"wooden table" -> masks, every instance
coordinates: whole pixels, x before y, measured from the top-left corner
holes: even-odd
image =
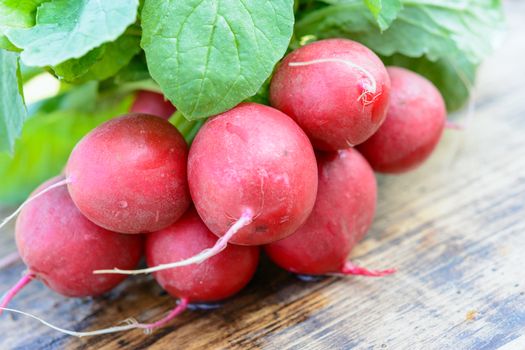
[[[148,336],[138,331],[121,334],[79,339],[59,334],[30,319],[10,315],[0,318],[0,349],[116,349],[200,349],[305,348],[332,349],[525,349],[525,83],[525,38],[525,3],[517,0],[506,3],[509,20],[509,34],[500,50],[482,66],[475,94],[475,112],[464,131],[447,131],[434,157],[419,170],[404,176],[379,177],[380,193],[377,217],[369,236],[352,253],[352,259],[367,266],[381,268],[395,266],[400,270],[395,276],[379,279],[359,277],[343,278],[328,278],[315,282],[302,282],[267,262],[263,263],[254,280],[245,291],[216,310],[187,311],[169,326]],[[66,299],[51,292],[38,282],[31,284],[13,301],[12,306],[37,314],[63,327],[78,330],[90,330],[111,325],[130,316],[146,322],[157,319],[173,307],[175,301],[168,296],[148,277],[132,278],[104,298],[90,299]],[[25,267],[19,262],[0,270],[0,290],[4,291],[18,279]],[[11,234],[5,231],[0,234],[0,257],[15,249]]]

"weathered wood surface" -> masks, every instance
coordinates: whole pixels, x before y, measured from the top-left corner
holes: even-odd
[[[352,254],[354,260],[371,267],[397,267],[400,271],[394,276],[380,279],[366,278],[327,278],[317,282],[303,282],[265,262],[246,291],[214,311],[187,311],[168,327],[147,336],[138,331],[122,334],[80,339],[61,335],[29,319],[11,315],[0,318],[0,349],[113,349],[117,348],[136,349],[201,349],[299,349],[303,348],[334,349],[525,349],[525,96],[524,31],[525,2],[508,1],[509,34],[500,51],[483,66],[476,90],[476,110],[464,132],[448,131],[434,157],[422,169],[405,176],[380,178],[380,194],[377,218],[368,237]],[[153,321],[171,309],[175,302],[150,279],[142,277],[132,279],[104,298],[79,300],[65,299],[44,288],[40,283],[33,283],[13,301],[12,306],[40,315],[63,327],[78,330],[90,330],[107,326],[131,316],[143,321]],[[0,290],[5,290],[18,279],[25,267],[18,263],[0,271]],[[0,234],[0,257],[12,251],[15,246],[9,233]]]

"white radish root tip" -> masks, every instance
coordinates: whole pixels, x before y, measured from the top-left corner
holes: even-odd
[[[37,198],[51,190],[68,184],[71,182],[68,178],[58,182],[46,188],[34,195],[30,197],[25,201],[10,215],[3,220],[0,224],[0,229],[1,229],[14,218],[18,215],[23,208],[32,201]]]
[[[397,270],[393,268],[391,269],[379,270],[375,270],[369,269],[355,265],[351,261],[347,261],[341,269],[341,273],[345,275],[356,275],[374,277],[380,277],[389,275],[395,273]]]
[[[54,325],[35,315],[20,310],[4,307],[0,307],[0,311],[6,311],[26,316],[36,320],[48,327],[61,333],[78,337],[83,337],[100,335],[121,332],[136,329],[143,329],[145,334],[151,334],[154,328],[158,328],[163,326],[180,314],[186,310],[189,302],[188,298],[182,298],[177,306],[164,318],[154,323],[144,324],[139,323],[133,318],[129,318],[123,321],[126,325],[112,327],[91,331],[84,332],[68,330]]]
[[[364,90],[362,94],[358,97],[357,101],[359,101],[363,104],[363,108],[371,104],[373,104],[382,93],[381,92],[377,93],[373,93],[365,88],[363,88]]]
[[[296,67],[307,66],[315,64],[330,63],[340,63],[344,64],[349,67],[357,70],[363,74],[368,81],[360,83],[360,87],[364,90],[357,100],[363,104],[363,107],[367,106],[375,102],[375,100],[382,94],[377,92],[377,83],[374,77],[369,71],[362,67],[349,60],[336,58],[323,58],[314,60],[301,62],[290,62],[289,65],[291,67]]]
[[[61,333],[69,335],[78,337],[82,337],[100,335],[126,331],[139,328],[138,325],[133,324],[131,325],[117,326],[99,330],[87,332],[80,332],[64,329],[54,325],[46,321],[39,317],[29,313],[20,310],[8,308],[0,307],[0,310],[6,311],[26,316],[36,320],[48,327]]]
[[[177,262],[162,264],[156,266],[143,269],[133,270],[122,270],[117,268],[105,270],[95,270],[93,274],[122,274],[131,275],[151,273],[168,269],[186,266],[201,263],[210,258],[218,254],[227,247],[228,243],[235,234],[243,228],[253,222],[254,215],[252,210],[246,210],[243,214],[230,228],[223,236],[219,238],[214,246],[206,249],[194,256]]]
[[[128,325],[136,325],[140,323],[135,319],[136,318],[131,317],[129,318],[128,318],[122,321],[121,323]]]

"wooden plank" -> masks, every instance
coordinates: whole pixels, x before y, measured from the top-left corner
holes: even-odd
[[[524,55],[525,3],[518,1],[508,1],[509,33],[502,48],[482,68],[476,92],[476,110],[465,132],[448,131],[432,159],[417,171],[403,176],[381,176],[377,218],[369,235],[352,253],[354,260],[371,267],[398,267],[399,273],[389,278],[326,278],[316,282],[302,282],[264,261],[253,282],[238,296],[215,310],[188,311],[166,328],[147,336],[138,331],[95,338],[78,339],[61,335],[25,318],[11,315],[0,319],[0,349],[85,349],[89,348],[106,349],[226,348],[231,349],[298,349],[306,347],[314,349],[523,349],[525,329],[525,159],[525,87],[521,80],[525,75]],[[38,283],[33,283],[14,300],[12,306],[38,314],[68,329],[88,330],[111,325],[130,316],[146,321],[156,320],[175,304],[149,277],[132,278],[105,297],[92,299],[66,299],[51,292]],[[0,291],[15,283],[24,268],[18,264],[0,271]],[[3,232],[0,238],[0,256],[14,249],[12,238]]]

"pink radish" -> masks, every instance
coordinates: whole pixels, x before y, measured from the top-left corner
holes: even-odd
[[[197,255],[180,261],[175,261],[146,269],[133,271],[124,271],[120,269],[95,271],[95,273],[122,273],[127,274],[148,273],[202,262],[221,252],[230,243],[241,245],[261,245],[281,239],[291,234],[306,220],[314,205],[317,189],[317,169],[315,157],[312,147],[306,135],[288,116],[270,107],[254,103],[243,103],[231,110],[209,120],[200,130],[191,146],[188,163],[188,178],[191,194],[197,211],[208,228],[220,238],[216,243]]]
[[[390,81],[383,63],[371,50],[356,42],[345,39],[328,39],[309,44],[290,53],[278,66],[270,85],[270,101],[273,106],[290,116],[297,122],[310,138],[315,148],[330,151],[347,148],[362,143],[374,133],[382,123],[386,115],[390,91]]]
[[[140,114],[132,114],[111,120],[94,129],[77,144],[69,159],[66,170],[69,191],[73,200],[81,212],[96,224],[110,230],[125,233],[139,233],[156,231],[171,225],[184,213],[190,202],[186,176],[187,146],[181,135],[173,125],[158,117]]]
[[[243,288],[251,279],[256,270],[259,258],[259,248],[254,246],[242,246],[228,245],[221,253],[200,264],[156,272],[154,276],[161,286],[171,295],[177,298],[185,305],[191,302],[209,302],[223,300],[235,294]],[[188,258],[215,244],[217,238],[204,224],[193,208],[191,209],[178,221],[166,229],[147,235],[146,252],[148,266],[156,266]],[[161,323],[157,323],[158,328],[170,320],[166,319]]]
[[[176,109],[162,94],[150,91],[145,90],[137,91],[133,104],[130,109],[130,112],[135,113],[147,114],[156,116],[160,117],[164,119],[168,119],[175,113]]]
[[[80,337],[104,334],[136,329],[142,329],[149,331],[163,326],[187,309],[190,302],[207,302],[223,300],[239,292],[252,278],[256,270],[259,259],[259,247],[229,245],[220,254],[198,265],[189,266],[155,273],[155,278],[166,291],[173,296],[180,299],[179,304],[161,320],[151,323],[139,323],[133,320],[126,325],[86,332],[79,332],[63,329],[52,325],[42,319],[27,313],[11,309],[6,310],[31,317],[62,333]],[[194,210],[190,208],[179,221],[166,229],[146,235],[146,252],[148,264],[154,266],[175,260],[184,259],[215,243],[218,239],[205,225]],[[138,236],[126,236],[133,240]]]
[[[248,246],[228,245],[221,253],[200,264],[156,272],[153,276],[167,292],[176,297],[188,299],[192,301],[207,302],[225,299],[235,294],[245,286],[251,279],[257,267],[259,256],[259,248],[255,246]],[[206,248],[215,244],[217,238],[204,224],[194,209],[190,209],[179,221],[165,229],[148,235],[146,242],[146,258],[149,266],[155,266],[188,258]]]
[[[211,231],[221,236],[240,218],[249,218],[250,221],[231,238],[230,243],[245,245],[260,245],[284,238],[294,232],[306,219],[312,210],[317,190],[317,167],[312,147],[305,134],[289,117],[270,107],[252,103],[245,103],[210,120],[199,132],[191,148],[188,163],[188,177],[190,189],[197,211]]]
[[[399,173],[408,171],[419,166],[429,157],[439,141],[446,123],[446,109],[444,101],[439,91],[430,81],[418,74],[402,68],[394,67],[389,67],[388,71],[392,85],[392,90],[390,106],[385,122],[371,138],[357,147],[376,171],[387,173]],[[449,123],[451,128],[460,128],[457,124]]]
[[[319,185],[317,199],[312,213],[306,222],[291,236],[282,240],[269,244],[265,248],[270,259],[283,268],[294,273],[317,275],[337,273],[344,274],[355,274],[373,276],[380,276],[392,273],[394,270],[374,271],[356,266],[346,259],[353,247],[364,237],[372,222],[375,211],[377,186],[373,171],[363,157],[355,149],[351,148],[334,153],[318,155],[319,177]]]
[[[133,268],[137,265],[142,254],[142,236],[133,236],[114,233],[97,226],[83,216],[73,203],[65,187],[59,187],[35,199],[26,205],[22,210],[16,224],[16,242],[22,260],[27,265],[28,271],[20,281],[6,296],[0,304],[4,308],[16,294],[33,279],[38,279],[55,292],[70,297],[96,296],[107,292],[124,280],[123,276],[101,276],[93,275],[92,270],[110,265],[125,268]],[[34,193],[60,182],[63,178],[54,178],[41,185]]]

